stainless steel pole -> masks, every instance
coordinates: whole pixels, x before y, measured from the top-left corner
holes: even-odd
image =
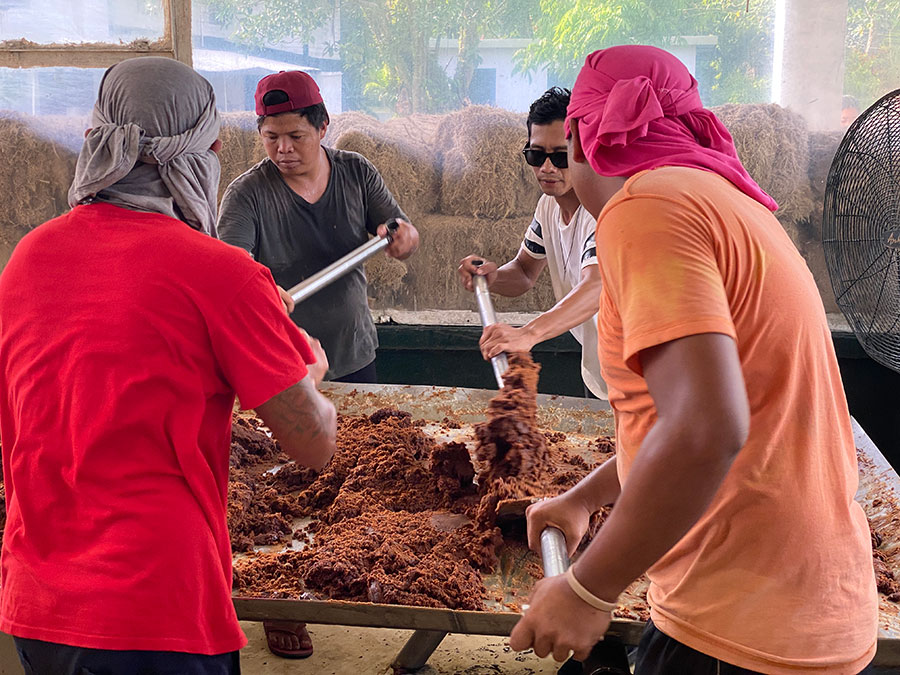
[[[288,290],[296,305],[325,287],[348,273],[368,259],[389,246],[392,241],[392,233],[396,231],[399,225],[395,219],[387,222],[388,232],[386,237],[375,237],[325,268]]]
[[[473,282],[479,314],[483,328],[497,323],[486,280],[483,276],[473,275]],[[503,389],[503,374],[508,370],[508,360],[505,353],[501,353],[491,359],[492,368],[499,388]],[[483,261],[472,261],[478,267]]]
[[[569,565],[565,539],[563,532],[557,528],[553,527],[547,527],[541,533],[541,552],[543,569],[545,577],[557,576],[565,573]]]

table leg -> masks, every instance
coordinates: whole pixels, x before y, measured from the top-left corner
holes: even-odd
[[[391,665],[394,671],[394,675],[402,675],[413,672],[423,667],[448,633],[442,631],[426,630],[416,630],[406,643]]]

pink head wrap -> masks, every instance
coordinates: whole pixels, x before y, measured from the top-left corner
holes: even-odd
[[[677,58],[664,50],[650,46],[626,45],[599,50],[589,55],[575,82],[567,112],[566,129],[568,134],[570,120],[578,120],[581,145],[590,165],[598,174],[606,176],[630,176],[641,171],[666,166],[686,166],[714,172],[727,179],[743,192],[773,211],[779,206],[749,175],[738,158],[731,135],[713,113],[703,107],[697,89],[697,82]]]

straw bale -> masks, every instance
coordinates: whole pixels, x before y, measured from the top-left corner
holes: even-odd
[[[64,115],[44,115],[24,118],[36,135],[45,140],[51,142],[76,155],[80,152],[84,139],[85,131],[90,128],[92,123],[89,115],[68,116]]]
[[[218,198],[220,201],[226,187],[237,177],[263,159],[266,155],[259,137],[256,124],[256,116],[251,112],[229,112],[220,114],[222,122],[219,135],[222,145],[219,155],[221,170]]]
[[[530,215],[541,193],[530,168],[524,162],[521,151],[528,138],[523,115],[488,106],[470,106],[448,115],[438,124],[435,140],[435,147],[441,158],[440,212],[444,214],[498,219]]]
[[[385,127],[397,132],[417,143],[430,149],[434,149],[437,130],[445,115],[416,113],[411,115],[391,118],[384,123]]]
[[[527,116],[522,113],[515,113],[504,109],[486,105],[472,105],[440,116],[435,134],[435,146],[440,153],[461,146],[466,149],[479,145],[485,132],[489,134],[492,129],[500,127],[510,127],[519,129],[527,136],[525,121]],[[465,136],[464,131],[470,132],[470,136]]]
[[[405,263],[389,256],[381,254],[369,259],[365,264],[365,271],[368,282],[368,295],[371,306],[378,308],[392,307],[396,305],[396,296],[403,288],[407,273],[407,267]]]
[[[827,132],[810,132],[809,137],[809,166],[808,175],[813,193],[816,199],[824,199],[827,177],[834,157],[838,147],[844,136],[844,131],[829,131]]]
[[[778,202],[779,206],[776,216],[796,240],[796,232],[791,232],[799,221],[807,219],[813,210],[813,202],[807,174],[809,162],[808,131],[805,120],[799,115],[774,104],[728,104],[711,109],[733,135],[739,157],[747,170],[760,186]]]
[[[835,154],[843,136],[843,131],[834,131],[832,132],[811,132],[809,136],[809,153],[810,159],[808,175],[814,202],[814,208],[810,218],[810,223],[818,237],[821,238],[822,220],[827,177]]]
[[[74,145],[73,136],[77,134],[82,137],[84,128],[82,118],[56,118],[40,120],[6,112],[0,116],[0,194],[6,195],[5,207],[0,215],[0,265],[5,265],[14,245],[29,231],[38,225],[67,211],[67,192],[73,176],[77,153],[50,139],[65,140],[68,145]]]
[[[434,211],[437,205],[438,174],[430,148],[411,140],[398,131],[380,124],[369,128],[345,131],[336,140],[334,148],[359,153],[372,162],[384,180],[386,185],[410,219],[415,220],[423,214]]]
[[[380,122],[375,118],[367,114],[356,111],[349,111],[330,116],[330,122],[323,140],[323,144],[330,147],[334,146],[338,138],[345,132],[350,130],[367,129],[380,126]]]
[[[839,312],[834,296],[822,246],[822,224],[827,177],[832,161],[844,134],[841,130],[831,132],[810,132],[809,137],[809,163],[808,176],[814,203],[814,207],[808,220],[801,224],[801,235],[798,247],[815,278],[827,312]]]
[[[465,290],[459,282],[456,270],[460,259],[470,254],[479,254],[492,261],[503,264],[515,256],[529,222],[527,218],[483,219],[432,214],[424,216],[417,222],[422,244],[418,252],[406,261],[408,272],[401,289],[394,298],[396,307],[411,310],[466,310],[473,311],[477,308],[473,294]],[[517,299],[494,295],[495,310],[500,311],[536,312],[548,310],[555,302],[548,274],[542,274],[534,288]]]
[[[821,222],[814,222],[810,219],[797,223],[795,230],[796,238],[794,242],[799,252],[805,261],[814,278],[825,308],[826,312],[839,312],[835,299],[825,258],[821,237]],[[817,209],[821,215],[821,206]]]

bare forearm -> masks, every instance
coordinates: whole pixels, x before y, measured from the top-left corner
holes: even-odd
[[[596,279],[584,279],[577,285],[551,309],[532,320],[523,326],[523,330],[530,335],[535,344],[557,336],[577,326],[582,324],[596,314],[598,310],[601,283],[598,275]]]
[[[534,282],[528,275],[517,259],[513,259],[497,269],[497,276],[490,287],[490,291],[497,294],[510,297],[522,295],[533,287]]]
[[[335,450],[336,428],[336,412],[333,405],[326,399],[309,382],[301,382],[286,390],[257,408],[258,413],[287,454],[299,463],[317,470],[323,468],[331,458]]]
[[[605,506],[613,504],[617,501],[621,490],[618,478],[615,457],[612,457],[594,470],[568,491],[568,495],[582,503],[590,513],[595,513]]]
[[[614,598],[677,543],[706,510],[730,467],[732,458],[728,453],[706,451],[682,425],[669,425],[659,420],[647,435],[629,474],[628,479],[611,513],[598,534],[578,562],[576,570],[579,580],[597,596],[609,600]]]

